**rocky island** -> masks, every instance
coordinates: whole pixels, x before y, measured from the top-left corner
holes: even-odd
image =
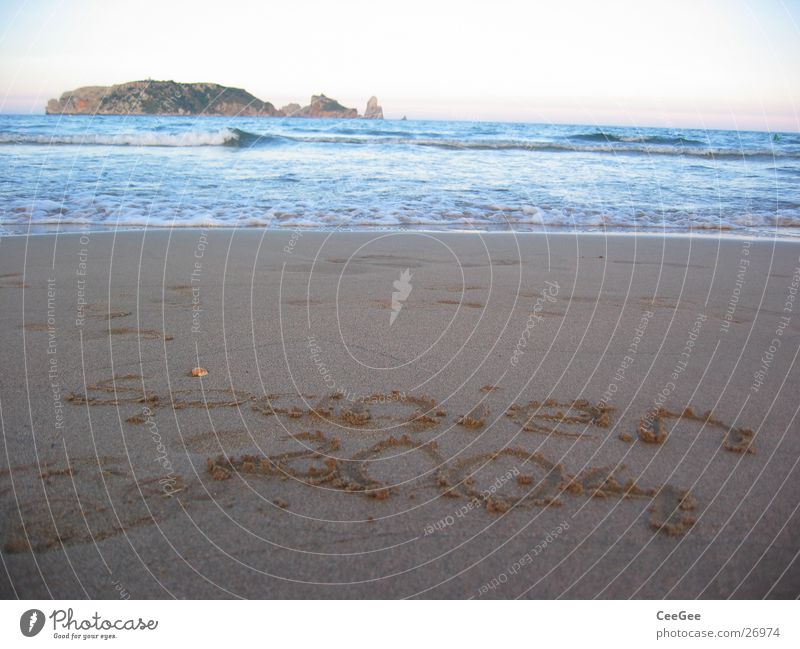
[[[329,98],[322,94],[312,96],[310,104],[304,107],[295,109],[290,113],[285,113],[286,116],[297,117],[338,118],[354,118],[359,117],[357,109],[353,108],[348,108],[340,104],[337,100]],[[297,104],[290,104],[285,108],[294,108]]]
[[[202,115],[211,116],[286,117],[329,118],[361,118],[357,109],[345,107],[336,100],[322,94],[312,96],[309,104],[303,107],[293,102],[278,110],[271,102],[261,100],[243,89],[228,87],[213,83],[183,83],[172,81],[143,80],[108,86],[88,86],[65,92],[57,99],[50,99],[45,110],[46,114],[61,115],[153,115],[180,116]],[[383,112],[375,97],[370,97],[363,117],[370,119],[383,119]]]
[[[46,106],[46,114],[139,115],[208,115],[275,116],[280,113],[270,102],[264,102],[242,89],[227,87],[212,83],[179,83],[172,81],[134,81],[108,87],[100,86],[83,87],[63,93],[59,100],[51,99]]]

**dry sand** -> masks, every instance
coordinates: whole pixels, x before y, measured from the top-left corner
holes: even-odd
[[[800,306],[793,298],[800,245],[786,242],[590,235],[264,232],[254,230],[183,230],[5,238],[0,243],[0,401],[3,441],[0,484],[3,597],[214,598],[439,597],[460,598],[797,597],[800,593],[798,366]],[[189,375],[196,366],[208,371],[202,379]]]

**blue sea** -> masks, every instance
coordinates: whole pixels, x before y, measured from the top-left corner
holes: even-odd
[[[1,115],[0,120],[0,233],[11,234],[150,227],[265,227],[270,228],[561,231],[683,233],[800,237],[800,134],[733,131],[450,121],[331,120],[275,118],[21,116]]]

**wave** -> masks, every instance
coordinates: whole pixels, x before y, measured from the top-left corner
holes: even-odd
[[[689,147],[663,146],[622,142],[618,144],[594,145],[586,145],[556,142],[500,141],[472,141],[433,139],[377,140],[334,138],[309,138],[304,141],[368,144],[372,143],[383,144],[391,143],[433,147],[457,150],[510,150],[556,152],[562,151],[585,153],[639,154],[654,155],[683,156],[706,158],[787,158],[800,159],[800,152],[771,149],[744,149],[709,147]]]
[[[246,209],[221,217],[210,214],[174,214],[162,213],[157,216],[120,212],[113,218],[74,217],[67,214],[49,215],[26,219],[0,217],[0,228],[20,233],[43,226],[56,226],[70,232],[70,227],[83,227],[107,229],[155,227],[186,228],[223,228],[264,227],[278,229],[301,227],[315,229],[342,228],[349,229],[434,227],[442,229],[465,228],[480,231],[567,228],[577,231],[623,230],[649,232],[735,231],[770,233],[800,231],[800,214],[789,212],[782,214],[748,214],[723,220],[710,214],[703,217],[684,215],[680,218],[666,218],[658,211],[633,217],[627,212],[599,212],[552,208],[526,207],[511,213],[499,213],[494,208],[471,214],[433,213],[427,210],[401,215],[371,211],[356,218],[349,212],[330,212],[322,216],[299,209],[290,214],[257,213]]]
[[[240,142],[241,132],[236,129],[225,129],[213,131],[192,131],[181,133],[143,132],[124,134],[85,134],[63,135],[32,135],[0,134],[0,144],[70,145],[133,146],[174,147],[186,147],[236,145]]]
[[[212,131],[188,131],[180,133],[164,133],[157,126],[153,131],[122,134],[27,135],[0,133],[0,144],[37,145],[111,146],[182,147],[222,146],[249,148],[253,146],[261,146],[286,142],[290,142],[294,139],[277,135],[253,133],[236,128],[225,128]]]
[[[787,151],[773,148],[749,149],[707,147],[701,142],[684,138],[661,136],[650,136],[639,138],[620,136],[616,143],[596,144],[583,144],[551,141],[485,140],[466,140],[435,138],[397,137],[352,137],[332,135],[328,136],[258,136],[248,133],[240,139],[239,146],[254,146],[260,144],[272,144],[279,140],[286,143],[292,143],[353,145],[412,146],[431,147],[452,150],[500,151],[507,150],[555,152],[564,151],[583,153],[622,153],[656,155],[683,156],[706,158],[777,158],[800,159],[800,151]],[[684,146],[694,142],[696,146]],[[682,144],[676,146],[679,140]]]
[[[680,136],[650,135],[623,135],[599,131],[566,136],[569,139],[582,141],[597,142],[635,143],[652,144],[660,144],[681,146],[684,145],[704,145],[705,142]]]
[[[246,148],[250,148],[256,146],[272,145],[291,142],[294,138],[271,134],[259,134],[235,128],[231,130],[231,138],[225,142],[225,145]]]
[[[664,136],[627,136],[598,132],[569,136],[567,140],[555,141],[452,139],[425,137],[394,137],[376,136],[366,132],[361,138],[349,135],[299,136],[255,133],[235,128],[224,128],[212,131],[189,131],[181,133],[139,132],[123,134],[25,135],[0,133],[0,144],[71,145],[179,147],[223,146],[247,149],[257,147],[303,143],[308,144],[403,146],[416,146],[469,151],[528,151],[660,155],[708,158],[769,158],[800,159],[800,151],[775,148],[748,149],[713,147],[704,146],[701,142],[680,137]]]

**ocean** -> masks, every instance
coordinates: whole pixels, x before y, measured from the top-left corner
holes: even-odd
[[[452,121],[340,120],[272,118],[0,115],[0,235],[155,227],[242,227],[340,229],[419,229],[423,230],[694,233],[800,238],[800,133],[785,133]]]

